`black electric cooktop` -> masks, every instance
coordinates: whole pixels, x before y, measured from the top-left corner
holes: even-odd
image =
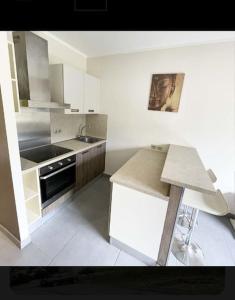
[[[47,146],[43,146],[35,148],[28,150],[22,151],[20,152],[20,156],[31,161],[38,163],[51,159],[64,154],[72,151],[72,150],[57,146],[53,145],[45,145]]]

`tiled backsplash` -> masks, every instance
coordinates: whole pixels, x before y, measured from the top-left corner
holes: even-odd
[[[86,121],[85,115],[73,115],[65,114],[62,112],[51,112],[51,142],[54,143],[74,138],[79,134],[79,126],[84,125],[85,125]]]
[[[86,115],[86,126],[87,124],[86,133],[88,135],[106,139],[107,137],[107,118],[108,116],[103,114],[100,114],[96,115]]]
[[[55,143],[75,138],[80,132],[80,128],[83,124],[88,126],[83,130],[83,134],[85,134],[106,139],[107,137],[107,115],[91,115],[65,114],[62,112],[50,112],[51,124],[51,143]]]

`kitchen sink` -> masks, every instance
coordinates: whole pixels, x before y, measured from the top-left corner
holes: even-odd
[[[87,143],[93,143],[98,142],[103,140],[103,139],[95,137],[87,136],[80,136],[76,138],[76,140]]]

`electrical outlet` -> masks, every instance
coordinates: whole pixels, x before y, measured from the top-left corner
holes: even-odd
[[[162,147],[157,145],[151,144],[151,149],[158,150],[159,151],[163,151],[163,148]]]
[[[61,133],[63,131],[60,129],[55,129],[54,132],[56,134]]]

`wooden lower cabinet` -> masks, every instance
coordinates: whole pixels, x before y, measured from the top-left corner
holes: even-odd
[[[94,148],[94,156],[93,154],[94,162],[94,177],[95,177],[103,173],[105,168],[105,152],[106,154],[105,148],[105,144],[102,144]]]
[[[76,185],[77,189],[80,189],[88,183],[93,179],[104,172],[105,167],[105,163],[106,143],[99,145],[92,148],[84,151],[78,154],[77,155],[76,181]]]

